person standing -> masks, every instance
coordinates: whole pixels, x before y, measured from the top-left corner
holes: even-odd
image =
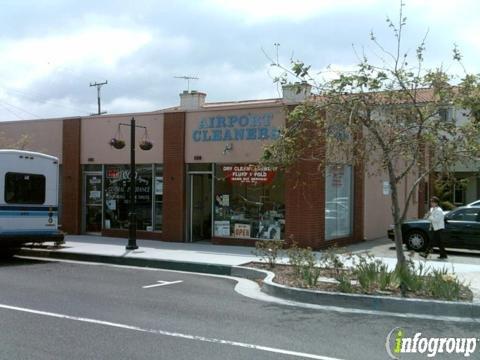
[[[447,259],[447,254],[443,244],[443,233],[445,228],[444,215],[442,208],[439,205],[439,201],[438,197],[433,196],[430,201],[431,208],[430,208],[427,219],[429,220],[431,224],[430,227],[433,232],[433,241],[438,245],[440,252],[439,259]],[[421,254],[422,257],[427,258],[432,249],[432,243],[428,242],[425,253]]]

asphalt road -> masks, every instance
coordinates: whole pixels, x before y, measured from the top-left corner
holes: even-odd
[[[235,281],[230,279],[166,271],[19,259],[0,262],[0,359],[177,359],[291,359],[331,357],[335,359],[388,359],[385,347],[386,336],[394,327],[402,327],[408,333],[422,332],[423,336],[454,337],[480,337],[480,324],[402,318],[364,314],[348,314],[270,303],[244,297],[234,291]],[[423,355],[404,357],[410,359],[428,359]],[[451,355],[442,358],[456,358]]]

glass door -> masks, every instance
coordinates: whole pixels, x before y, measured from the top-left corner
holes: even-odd
[[[102,191],[102,173],[86,173],[84,176],[85,191],[84,204],[84,229],[86,233],[99,233],[102,229],[102,206],[103,202]]]
[[[210,240],[212,236],[212,174],[190,174],[190,240],[193,241]]]

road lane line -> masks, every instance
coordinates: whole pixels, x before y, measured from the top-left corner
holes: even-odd
[[[0,304],[0,309],[12,310],[32,314],[76,321],[118,328],[135,331],[191,340],[232,346],[280,354],[319,360],[342,360],[342,359],[319,355],[293,351],[265,346],[220,339],[213,338],[209,338],[201,336],[185,334],[154,329],[147,329],[135,326],[83,317],[78,317],[69,315],[50,312],[8,305],[4,304]]]
[[[181,280],[175,281],[171,281],[171,282],[159,280],[159,281],[156,282],[159,284],[154,284],[150,285],[142,286],[143,289],[147,289],[150,288],[163,286],[167,285],[171,285],[184,282]]]
[[[480,324],[480,318],[471,318],[447,316],[428,315],[413,313],[398,313],[375,310],[365,310],[353,308],[323,305],[305,303],[274,297],[263,292],[255,281],[237,277],[222,275],[167,269],[142,267],[138,266],[113,264],[72,260],[26,256],[15,256],[18,258],[54,262],[60,262],[87,265],[90,266],[102,266],[116,268],[132,269],[144,271],[170,272],[198,276],[228,279],[237,282],[233,289],[239,294],[254,300],[273,303],[281,305],[305,308],[315,310],[339,313],[342,314],[354,314],[374,316],[380,316],[409,319],[417,319],[446,322],[455,322]]]

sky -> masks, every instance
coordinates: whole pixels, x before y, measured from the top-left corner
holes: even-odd
[[[194,76],[200,79],[190,81],[190,89],[207,93],[207,102],[272,98],[281,96],[273,78],[278,72],[271,64],[272,58],[288,66],[290,59],[300,59],[320,73],[329,66],[334,69],[349,70],[358,62],[354,48],[375,57],[379,54],[368,39],[371,30],[388,50],[394,46],[393,38],[385,20],[387,16],[393,19],[398,17],[399,0],[136,0],[82,0],[0,0],[0,121],[88,115],[97,112],[97,91],[90,83],[108,81],[101,89],[102,110],[113,113],[154,111],[179,104],[179,93],[187,88],[187,82],[175,76]],[[480,0],[405,0],[404,14],[407,18],[404,50],[414,54],[416,47],[428,31],[426,50],[426,65],[430,67],[442,66],[454,72],[459,70],[451,59],[453,44],[457,44],[462,52],[467,72],[480,73]]]

